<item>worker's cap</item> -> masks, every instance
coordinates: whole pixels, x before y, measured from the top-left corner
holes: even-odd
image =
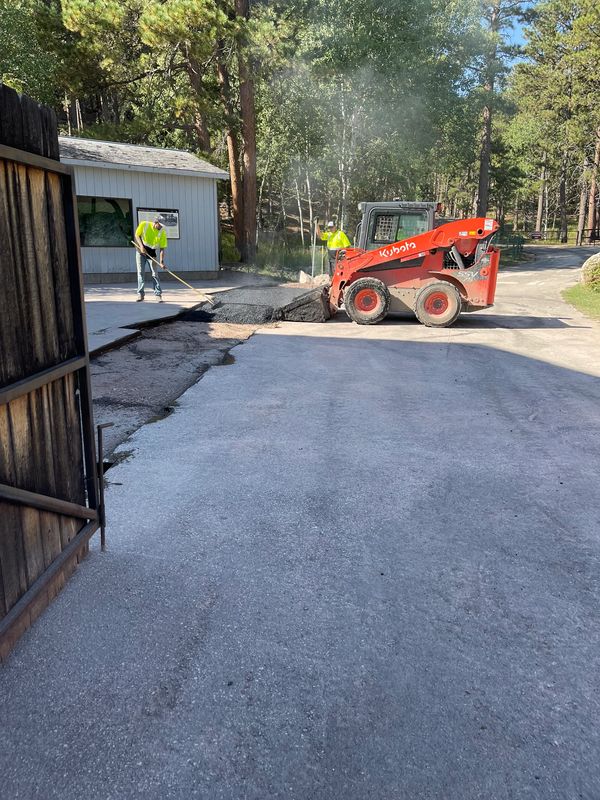
[[[334,221],[330,221],[327,223],[327,227],[335,227],[335,225]]]
[[[153,219],[153,223],[158,223],[162,225],[164,225],[164,217],[160,214],[156,214]]]

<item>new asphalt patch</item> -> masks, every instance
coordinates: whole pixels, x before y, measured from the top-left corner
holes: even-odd
[[[180,319],[210,322],[225,322],[241,324],[263,324],[280,321],[325,322],[330,316],[329,307],[326,290],[322,287],[307,289],[303,287],[271,286],[251,286],[228,291],[216,296],[217,303],[213,308],[207,304],[186,312],[182,315]]]

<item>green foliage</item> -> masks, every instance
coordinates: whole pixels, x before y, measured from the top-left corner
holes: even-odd
[[[508,126],[507,137],[523,176],[521,192],[533,205],[542,186],[540,175],[545,164],[548,183],[544,201],[545,213],[551,227],[562,206],[558,195],[561,184],[567,212],[576,211],[582,180],[589,181],[590,171],[584,163],[590,164],[594,158],[595,135],[600,123],[600,108],[597,99],[600,83],[597,66],[600,56],[600,39],[597,32],[600,25],[600,5],[589,0],[574,4],[568,0],[542,0],[530,10],[526,32],[525,60],[515,66],[508,94],[516,109]]]
[[[227,231],[223,231],[221,237],[221,255],[220,259],[223,264],[232,264],[240,261],[240,255],[235,245],[235,240],[233,234]]]
[[[79,135],[188,149],[203,154],[222,167],[229,165],[227,132],[241,136],[239,54],[251,67],[256,102],[259,215],[262,229],[277,230],[283,239],[293,213],[296,230],[302,213],[305,231],[313,217],[336,217],[352,234],[357,220],[358,201],[394,198],[441,200],[451,215],[472,214],[478,178],[482,106],[493,101],[490,205],[500,220],[519,213],[519,228],[532,228],[543,163],[548,169],[546,215],[549,228],[557,226],[559,177],[562,171],[568,214],[576,213],[581,179],[590,180],[596,131],[600,126],[600,36],[600,11],[596,0],[544,0],[529,4],[503,0],[344,0],[291,0],[250,4],[250,19],[239,17],[233,0],[0,0],[0,74],[7,83],[57,107],[63,129]],[[526,47],[518,62],[508,34],[513,20],[527,4]],[[225,71],[231,87],[225,98],[218,67]]]
[[[38,101],[54,105],[57,100],[57,77],[58,63],[56,57],[38,41],[36,22],[32,17],[32,4],[26,0],[0,0],[0,81],[20,92],[26,93]]]

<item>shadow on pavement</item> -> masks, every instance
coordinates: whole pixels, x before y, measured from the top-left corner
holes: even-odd
[[[584,328],[591,328],[591,326],[571,324],[567,321],[571,318],[546,317],[493,314],[478,315],[463,314],[453,326],[459,328],[492,328],[515,329]]]
[[[578,328],[588,329],[593,326],[570,324],[570,318],[544,317],[520,315],[482,314],[475,313],[463,313],[450,329],[464,328],[479,329],[545,329]],[[421,325],[413,315],[388,316],[384,322],[378,324],[379,328],[402,325]],[[350,320],[341,312],[336,317],[345,323]]]

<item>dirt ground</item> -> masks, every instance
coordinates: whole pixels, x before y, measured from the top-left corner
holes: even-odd
[[[118,348],[91,359],[91,370],[95,424],[113,422],[113,427],[104,430],[104,460],[111,462],[113,450],[142,425],[162,418],[170,413],[181,394],[198,380],[211,366],[223,366],[234,362],[235,354],[230,352],[235,346],[245,341],[257,329],[254,325],[185,321],[174,321],[143,330],[141,336]]]

